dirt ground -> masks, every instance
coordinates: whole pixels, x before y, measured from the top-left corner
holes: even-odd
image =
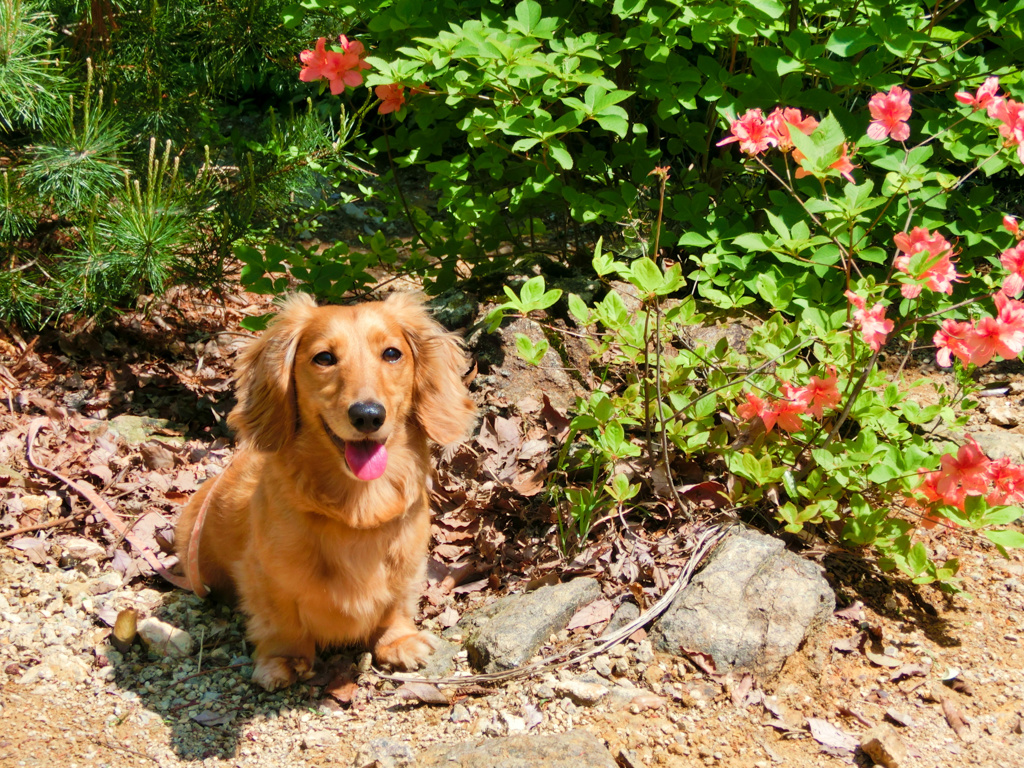
[[[39,460],[76,479],[89,480],[128,519],[141,518],[134,531],[159,550],[164,525],[207,475],[231,454],[224,418],[231,406],[230,361],[247,336],[234,330],[241,316],[266,312],[266,303],[241,294],[225,301],[182,295],[123,319],[113,332],[86,327],[27,340],[8,328],[0,337],[0,492],[4,501],[0,533],[49,524],[68,514],[77,521],[4,538],[0,562],[0,766],[362,765],[407,764],[427,746],[523,732],[539,734],[584,728],[599,736],[622,766],[825,766],[872,763],[856,746],[866,731],[887,723],[906,753],[893,756],[892,766],[1024,766],[1024,553],[1005,559],[980,538],[937,527],[925,540],[937,557],[960,557],[964,594],[953,596],[879,573],[868,557],[819,544],[800,551],[823,565],[840,607],[827,626],[788,661],[779,677],[764,682],[707,673],[686,659],[651,654],[640,633],[609,655],[615,672],[605,680],[593,660],[566,671],[492,686],[444,687],[445,701],[433,705],[400,696],[397,684],[362,670],[342,695],[329,675],[278,694],[264,694],[248,681],[241,619],[233,610],[168,588],[77,497],[27,469],[23,454],[28,421],[44,414],[56,425],[37,442]],[[479,376],[472,387],[485,412],[483,436],[441,468],[437,482],[432,581],[423,602],[421,623],[439,633],[468,611],[536,579],[585,574],[601,578],[607,599],[618,600],[629,591],[650,602],[679,571],[678,524],[656,509],[643,519],[640,559],[630,561],[616,540],[614,519],[595,526],[592,544],[563,559],[536,472],[549,459],[562,426],[541,393],[510,403],[502,393],[500,367]],[[120,655],[110,647],[110,612],[128,605],[187,627],[206,641],[199,659],[157,659],[136,645]],[[605,686],[636,691],[629,697],[587,705],[550,692],[561,679],[604,679]],[[105,427],[123,413],[153,418],[139,442]],[[582,642],[602,629],[600,623],[552,639],[552,650]],[[99,558],[76,558],[72,538],[98,542],[107,552]],[[361,663],[358,649],[323,660],[330,671]],[[1004,406],[1017,410],[1019,373],[1008,371]],[[991,424],[988,400],[977,422],[1018,434],[1018,424]],[[933,381],[944,374],[922,370]]]

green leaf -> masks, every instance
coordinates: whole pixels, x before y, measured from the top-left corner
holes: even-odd
[[[840,56],[847,57],[852,56],[878,43],[878,38],[868,30],[860,27],[853,25],[836,30],[826,44],[826,49]]]
[[[542,17],[542,9],[539,3],[534,0],[524,0],[515,6],[515,16],[519,23],[519,28],[524,34],[530,35],[539,23]]]
[[[521,333],[517,333],[515,337],[516,346],[518,354],[527,362],[533,365],[539,365],[549,348],[549,342],[545,339],[540,339],[536,344],[530,340],[527,336]]]
[[[554,139],[550,139],[547,144],[548,150],[552,157],[558,164],[562,168],[567,170],[573,168],[573,159],[571,155],[560,140]]]
[[[1005,548],[1020,548],[1024,547],[1024,533],[1019,531],[1002,529],[1002,530],[983,531],[983,535],[998,547]]]

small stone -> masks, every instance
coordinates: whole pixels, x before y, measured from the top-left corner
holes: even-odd
[[[556,696],[556,692],[550,684],[542,683],[535,688],[535,695],[541,699],[552,699]]]
[[[1016,411],[1009,403],[996,401],[988,404],[986,410],[986,414],[990,422],[1002,427],[1016,427],[1020,422],[1019,416]]]
[[[193,639],[188,633],[169,624],[153,617],[149,617],[138,624],[138,634],[150,651],[159,655],[181,658],[191,655],[193,648]]]
[[[613,667],[614,674],[619,677],[624,677],[628,675],[630,670],[630,666],[627,660],[623,658],[618,658]]]
[[[555,687],[556,691],[567,696],[576,704],[583,706],[592,706],[608,694],[608,689],[602,685],[574,680],[559,682]]]
[[[609,660],[607,656],[599,656],[594,659],[594,668],[597,673],[603,677],[608,678],[612,677],[612,668]]]
[[[635,658],[639,663],[649,664],[654,661],[654,653],[651,641],[647,640],[643,640],[638,645],[634,653]]]
[[[79,560],[96,559],[104,557],[105,553],[105,549],[95,542],[87,539],[71,537],[63,541],[63,548],[67,554]]]
[[[460,704],[455,704],[452,708],[449,716],[449,720],[454,723],[460,723],[469,722],[472,716],[464,705]]]
[[[567,733],[551,735],[520,735],[481,741],[476,740],[454,745],[443,745],[431,748],[421,755],[417,764],[421,768],[448,768],[455,765],[461,768],[514,768],[520,766],[533,766],[540,768],[616,768],[616,763],[602,742],[595,735],[583,730],[572,730]]]
[[[868,755],[874,762],[887,768],[897,768],[906,762],[907,756],[906,748],[894,728],[888,724],[880,724],[863,734],[860,744],[862,751]]]

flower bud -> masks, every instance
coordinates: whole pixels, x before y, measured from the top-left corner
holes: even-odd
[[[1018,237],[1019,231],[1019,225],[1017,219],[1012,216],[1007,215],[1003,217],[1002,222],[1003,227],[1011,234]]]

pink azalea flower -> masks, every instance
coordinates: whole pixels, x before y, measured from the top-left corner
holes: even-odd
[[[955,356],[965,363],[969,363],[971,359],[971,350],[967,343],[974,331],[973,325],[966,321],[960,322],[950,319],[946,319],[939,330],[934,335],[933,342],[938,349],[936,356],[937,363],[943,367],[952,367],[952,357]]]
[[[1019,237],[1020,228],[1017,219],[1014,217],[1009,215],[1005,215],[1002,220],[1003,227],[1012,235]]]
[[[737,414],[746,421],[751,421],[756,417],[760,417],[765,427],[766,432],[770,432],[775,425],[776,421],[777,415],[767,401],[751,393],[746,393],[747,402],[740,405],[737,409]]]
[[[857,294],[847,289],[844,293],[853,306],[860,310],[864,310],[866,306],[865,300]]]
[[[1018,504],[1024,501],[1024,466],[1013,464],[1007,457],[990,463],[988,472],[991,490],[986,497],[987,503],[991,506]]]
[[[824,408],[837,409],[841,399],[837,386],[838,382],[835,367],[829,367],[827,377],[823,379],[816,376],[812,376],[809,384],[803,387],[797,388],[788,383],[783,385],[783,392],[789,401],[803,406],[804,410],[819,419],[823,417]]]
[[[371,68],[363,59],[365,52],[364,46],[359,41],[350,41],[346,36],[342,35],[338,38],[343,51],[329,51],[325,49],[326,38],[319,38],[313,51],[305,50],[300,53],[300,59],[304,65],[298,77],[304,82],[313,82],[327,78],[332,94],[339,95],[348,87],[359,86],[363,81],[361,70]]]
[[[722,146],[734,142],[739,142],[741,151],[750,155],[756,155],[779,143],[778,138],[772,125],[764,117],[761,109],[750,109],[738,119],[731,121],[730,128],[731,135],[719,142],[715,146]]]
[[[300,82],[314,82],[322,79],[327,76],[329,52],[325,51],[326,38],[320,37],[315,44],[315,50],[303,50],[300,54],[300,60],[304,65],[299,74]]]
[[[888,136],[897,141],[905,141],[910,136],[910,130],[907,121],[913,112],[909,104],[910,98],[910,93],[898,86],[894,86],[888,93],[877,93],[869,100],[869,108],[872,119],[866,134],[873,139],[879,140]]]
[[[839,171],[842,176],[852,183],[856,182],[852,175],[851,171],[858,167],[852,164],[849,154],[849,144],[844,142],[841,155],[842,156],[828,167]],[[794,174],[796,178],[802,178],[811,174],[800,165],[805,157],[799,150],[793,150],[793,159],[799,164]]]
[[[794,146],[790,136],[790,125],[794,126],[805,135],[810,135],[819,124],[817,120],[811,116],[803,117],[801,111],[795,108],[785,108],[777,107],[766,119],[777,141],[778,148],[783,151],[788,151]]]
[[[985,108],[994,100],[998,99],[999,83],[999,78],[994,76],[987,78],[974,95],[964,91],[955,93],[955,98],[962,103],[971,106],[974,111]]]
[[[1004,251],[1000,258],[1001,264],[1009,273],[1004,282],[1002,290],[1007,296],[1018,296],[1024,289],[1024,242]]]
[[[952,283],[960,278],[951,259],[952,247],[940,233],[931,234],[926,228],[916,227],[908,234],[900,232],[893,239],[900,251],[894,261],[894,267],[920,281],[925,281],[923,285],[933,291],[951,294],[953,289]],[[910,273],[910,263],[913,256],[922,252],[928,252],[932,258],[926,263],[922,272],[915,274]],[[920,294],[922,286],[919,284],[905,283],[901,287],[902,295],[907,298],[914,298]]]
[[[405,102],[404,90],[404,86],[400,84],[389,84],[375,87],[375,94],[382,102],[379,110],[379,114],[385,114],[392,113],[400,109]]]
[[[876,303],[870,310],[866,309],[865,300],[848,289],[844,294],[857,309],[853,314],[853,318],[860,327],[864,340],[872,350],[877,352],[885,341],[886,337],[894,328],[893,321],[884,318],[886,308],[880,303]]]
[[[999,99],[999,100],[991,102],[987,111],[989,116],[1000,121],[999,131],[1005,140],[1005,145],[1010,147],[1016,146],[1018,157],[1024,163],[1024,104],[1008,99]]]
[[[984,495],[989,489],[989,467],[990,461],[984,454],[974,439],[970,437],[970,442],[960,447],[956,457],[947,454],[941,458],[941,476],[936,484],[936,488],[944,500],[955,497],[956,486],[960,487],[966,495]]]
[[[973,332],[966,341],[971,353],[970,362],[980,366],[988,363],[996,354],[1006,359],[1015,359],[1024,349],[1024,302],[1013,300],[1000,291],[995,296],[997,311],[996,317],[985,317],[977,322]]]

